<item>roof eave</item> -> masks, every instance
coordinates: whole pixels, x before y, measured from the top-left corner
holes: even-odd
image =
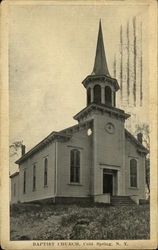
[[[113,85],[114,85],[115,90],[118,91],[120,88],[118,83],[116,79],[108,76],[106,75],[88,75],[82,82],[82,83],[86,89],[86,87],[89,81],[95,80],[98,79],[107,80],[111,80]]]
[[[135,141],[135,143],[139,148],[139,152],[147,154],[149,153],[149,150],[148,149],[144,147],[144,145],[139,142],[127,129],[125,129],[125,133],[134,143]]]
[[[85,113],[83,112],[89,112],[93,109],[98,109],[98,108],[103,110],[103,111],[112,113],[118,115],[123,118],[126,119],[127,119],[131,116],[130,115],[124,112],[120,112],[123,110],[114,109],[114,107],[112,110],[112,107],[108,107],[103,105],[99,105],[95,103],[91,103],[91,104],[82,110],[74,116],[73,117],[75,120],[79,120],[82,115]]]
[[[27,158],[33,154],[41,149],[42,147],[56,139],[58,140],[59,139],[66,139],[68,140],[72,137],[69,135],[63,134],[59,132],[52,132],[52,133],[39,143],[29,151],[25,154],[19,159],[14,163],[19,164],[26,160]]]

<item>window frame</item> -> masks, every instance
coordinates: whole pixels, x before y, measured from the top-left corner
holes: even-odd
[[[87,106],[91,104],[91,88],[89,86],[87,89]]]
[[[32,190],[33,192],[36,191],[36,165],[34,162],[33,167],[33,173],[32,178],[33,176],[32,183]]]
[[[104,90],[105,92],[105,104],[112,106],[112,101],[113,103],[112,96],[112,92],[113,92],[110,86],[108,85],[106,85]],[[106,90],[110,91],[108,94]],[[106,99],[109,99],[110,96],[110,101]],[[110,94],[110,92],[111,92],[111,93]]]
[[[101,104],[102,100],[101,94],[102,96],[102,90],[100,85],[99,84],[95,84],[97,85],[94,85],[93,89],[94,103],[99,104]]]
[[[48,159],[49,158],[45,157],[44,160],[44,187],[47,187],[48,185]],[[46,163],[47,161],[47,165]],[[46,174],[46,175],[45,176],[45,174]],[[46,179],[45,178],[46,176]],[[46,183],[45,181],[46,180]]]
[[[138,188],[138,169],[137,165],[138,167],[137,160],[135,158],[131,158],[133,159],[130,159],[130,175],[129,173],[130,179],[130,188]],[[134,163],[135,161],[134,165],[131,165],[133,161]],[[134,169],[131,168],[136,168]]]
[[[73,149],[71,149],[70,152],[70,162],[69,166],[70,170],[70,177],[69,175],[70,184],[81,184],[81,151],[75,148]],[[72,162],[72,153],[74,153],[73,160],[73,165]],[[78,165],[77,162],[77,157],[79,157],[78,159],[79,161]],[[72,170],[73,172],[73,178],[72,175]],[[77,155],[78,153],[78,156]]]

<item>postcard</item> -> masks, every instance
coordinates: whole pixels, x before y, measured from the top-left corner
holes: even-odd
[[[148,0],[136,1],[59,1],[39,1],[6,0],[2,2],[1,9],[1,114],[1,221],[1,244],[3,249],[156,249],[157,245],[157,1]]]

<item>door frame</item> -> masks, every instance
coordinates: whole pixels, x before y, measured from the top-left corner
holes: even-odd
[[[111,175],[112,177],[112,194],[110,192],[110,196],[111,195],[113,195],[114,187],[114,177],[113,173],[108,173],[107,171],[107,173],[103,171],[103,177],[102,175],[103,180],[103,184],[102,188],[103,194],[105,194],[107,193],[104,193],[103,188],[104,190],[104,175]]]
[[[111,174],[112,176],[112,195],[118,195],[118,169],[109,168],[103,167],[102,170],[102,176],[101,180],[102,178],[101,184],[102,182],[101,187],[102,193],[103,195],[103,176],[104,172],[106,174]]]

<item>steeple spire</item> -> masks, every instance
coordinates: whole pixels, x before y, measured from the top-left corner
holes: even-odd
[[[94,66],[93,70],[92,75],[105,75],[110,77],[110,75],[108,69],[105,53],[104,47],[103,36],[102,34],[101,19],[99,23],[98,42],[97,40],[96,54],[95,59]]]

